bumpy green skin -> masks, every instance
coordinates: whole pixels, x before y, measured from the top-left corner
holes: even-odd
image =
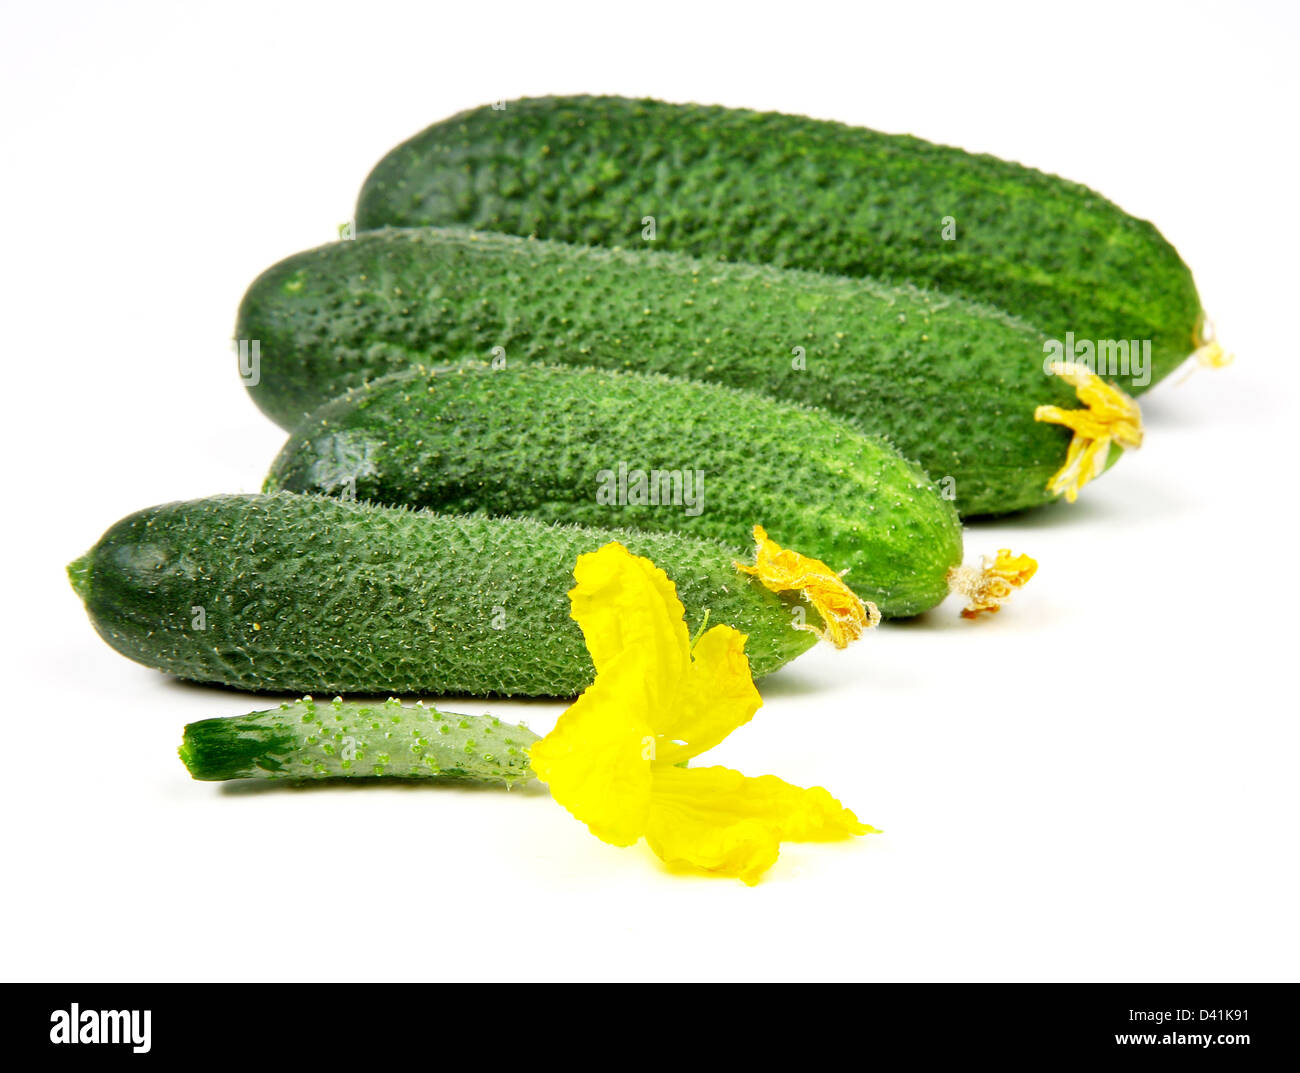
[[[403,706],[393,697],[385,702],[319,701],[307,697],[272,709],[232,718],[209,719],[186,725],[179,755],[194,778],[203,781],[242,779],[316,779],[378,777],[500,783],[509,786],[532,777],[527,750],[539,738],[525,727],[501,722],[496,717],[460,715],[422,706]]]
[[[249,392],[262,409],[288,429],[342,391],[424,360],[433,364],[503,350],[507,366],[530,360],[657,372],[726,384],[825,409],[889,440],[955,493],[958,510],[967,515],[1006,513],[1051,501],[1047,480],[1063,465],[1070,436],[1063,428],[1033,421],[1035,406],[1050,403],[1072,409],[1080,405],[1071,387],[1043,372],[1044,340],[1036,331],[992,308],[909,287],[765,267],[707,262],[676,254],[615,251],[444,228],[378,231],[296,255],[265,271],[243,297],[238,324],[239,338],[260,340],[260,381]],[[729,417],[749,435],[755,423],[735,411]]]
[[[726,548],[683,536],[554,527],[531,521],[448,516],[288,493],[220,497],[161,505],[132,515],[115,524],[68,573],[97,631],[118,652],[145,665],[195,681],[298,694],[432,694],[574,696],[588,685],[595,674],[567,601],[577,557],[617,538],[636,554],[650,557],[675,582],[692,632],[704,622],[730,624],[750,636],[746,650],[756,677],[775,670],[816,642],[811,634],[793,628],[792,604],[737,573]]]
[[[654,247],[711,257],[916,283],[994,303],[1025,318],[1055,338],[1152,339],[1156,380],[1182,361],[1195,346],[1203,314],[1190,272],[1160,232],[1084,187],[1016,164],[915,139],[796,116],[611,97],[562,97],[509,101],[504,109],[478,108],[437,123],[393,150],[373,169],[360,194],[356,220],[360,229],[452,224],[594,245],[650,246],[642,237],[645,216],[655,217]],[[956,238],[943,239],[947,217],[955,220]]]
[[[728,544],[739,558],[748,556],[754,524],[763,524],[772,540],[844,571],[854,591],[892,617],[918,614],[946,598],[948,571],[962,560],[961,527],[956,512],[921,471],[882,441],[864,436],[846,421],[713,384],[613,371],[521,364],[500,368],[471,363],[442,370],[395,374],[326,405],[296,431],[274,463],[265,489],[321,493],[456,513],[527,516],[550,522],[683,533]]]

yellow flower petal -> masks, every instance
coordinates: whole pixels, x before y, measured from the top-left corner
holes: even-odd
[[[633,661],[608,663],[596,682],[562,715],[553,731],[529,749],[529,760],[536,776],[547,784],[553,797],[602,840],[622,847],[637,842],[645,830],[651,801],[653,737],[648,726],[638,714],[637,693],[642,690],[643,668]]]
[[[674,586],[663,571],[646,558],[632,555],[622,544],[613,541],[595,552],[579,555],[574,573],[577,584],[569,593],[572,618],[580,625],[598,677],[613,658],[635,658],[654,669],[647,677],[646,688],[652,709],[663,711],[688,669],[690,640],[682,606]]]
[[[686,769],[670,768],[656,770],[646,837],[652,849],[665,863],[736,877],[751,885],[777,860],[780,841],[822,841],[875,832],[819,786],[806,790],[769,775],[752,779],[725,767]]]
[[[646,823],[655,749],[654,723],[657,713],[672,712],[689,666],[689,637],[674,585],[649,560],[631,555],[620,543],[613,542],[579,558],[574,571],[577,584],[570,592],[571,614],[582,630],[597,671],[595,681],[561,717],[552,733],[530,748],[530,762],[539,779],[549,785],[553,797],[602,839],[621,846],[637,842]]]
[[[948,576],[950,591],[966,596],[969,605],[961,611],[962,617],[973,619],[984,613],[995,613],[1000,610],[1001,602],[1011,595],[1014,590],[1023,587],[1035,574],[1038,566],[1037,561],[1026,555],[1015,555],[1008,549],[1000,549],[992,562],[985,556],[981,568],[963,566],[953,567]]]
[[[1055,362],[1050,365],[1051,372],[1069,381],[1085,408],[1078,410],[1066,410],[1050,404],[1036,407],[1035,421],[1064,425],[1073,432],[1065,463],[1048,482],[1048,489],[1055,494],[1064,494],[1068,502],[1074,502],[1081,488],[1104,471],[1112,442],[1124,448],[1136,448],[1142,445],[1143,433],[1140,409],[1134,400],[1081,365],[1067,362]]]
[[[781,547],[769,538],[762,525],[755,525],[753,531],[756,547],[756,560],[754,565],[735,563],[741,572],[757,577],[764,586],[773,592],[796,591],[811,603],[823,620],[824,630],[811,625],[801,625],[796,628],[807,629],[841,649],[858,638],[865,629],[875,627],[880,622],[880,613],[874,604],[861,600],[844,582],[841,576],[821,561]]]
[[[753,682],[748,659],[744,652],[747,637],[729,626],[716,626],[702,636],[692,649],[692,660],[678,700],[672,711],[655,713],[655,726],[661,735],[656,747],[657,763],[671,765],[696,756],[722,741],[731,731],[749,721],[763,702]]]

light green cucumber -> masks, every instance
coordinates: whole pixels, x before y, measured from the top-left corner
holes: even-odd
[[[938,604],[948,593],[948,574],[962,559],[961,526],[955,511],[921,470],[880,439],[865,436],[844,420],[735,389],[662,376],[526,364],[471,364],[386,377],[325,406],[300,426],[272,466],[265,489],[321,493],[456,513],[529,516],[549,522],[685,533],[727,544],[739,559],[748,556],[756,523],[778,544],[825,562],[886,616],[911,616]]]
[[[208,719],[186,725],[179,754],[194,779],[208,781],[243,779],[313,779],[377,777],[499,783],[509,786],[533,777],[526,752],[538,737],[526,728],[493,717],[454,714],[421,705],[405,706],[392,697],[383,702],[303,699],[239,717]]]

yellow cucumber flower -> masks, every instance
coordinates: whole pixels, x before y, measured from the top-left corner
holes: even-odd
[[[842,574],[834,571],[823,562],[782,547],[769,538],[763,526],[755,525],[752,532],[757,547],[755,564],[735,563],[737,570],[757,577],[764,586],[773,592],[798,591],[811,603],[823,620],[824,630],[802,622],[794,628],[810,631],[841,649],[859,637],[865,629],[877,627],[882,617],[875,604],[860,599],[842,579]]]
[[[1223,369],[1235,362],[1235,355],[1224,348],[1217,340],[1214,326],[1208,318],[1203,317],[1202,322],[1198,330],[1196,347],[1190,356],[1191,364],[1187,374],[1179,381],[1180,385],[1193,375],[1198,368]]]
[[[1196,362],[1197,367],[1216,369],[1225,368],[1235,362],[1235,355],[1225,350],[1219,342],[1211,340],[1195,350],[1191,356]]]
[[[1217,335],[1213,322],[1203,314],[1197,333],[1197,344],[1191,356],[1195,360],[1198,367],[1221,369],[1233,363],[1235,355],[1225,350],[1217,340]]]
[[[739,878],[751,886],[777,859],[780,842],[829,840],[874,831],[820,787],[803,789],[769,775],[753,778],[723,767],[691,768],[680,766],[723,740],[735,728],[749,721],[761,704],[744,651],[746,636],[726,625],[713,626],[692,645],[674,584],[652,563],[614,542],[578,558],[570,613],[582,629],[596,672],[595,681],[559,719],[554,730],[530,749],[531,768],[557,801],[601,840],[625,847],[644,837],[657,855],[670,865]]]
[[[961,612],[962,618],[977,619],[981,614],[999,612],[1002,602],[1017,589],[1023,587],[1036,573],[1039,564],[1032,557],[1023,554],[1015,555],[1008,549],[1000,549],[992,561],[985,555],[981,567],[959,565],[950,570],[948,577],[950,591],[965,596],[969,603]]]
[[[1084,366],[1067,362],[1055,362],[1050,365],[1052,373],[1066,379],[1075,389],[1084,409],[1068,410],[1052,405],[1042,405],[1035,409],[1035,421],[1064,425],[1073,433],[1064,465],[1048,482],[1047,488],[1056,495],[1064,494],[1068,502],[1074,502],[1081,488],[1104,471],[1112,442],[1126,448],[1139,448],[1144,440],[1140,409],[1135,401],[1119,389],[1107,383]]]

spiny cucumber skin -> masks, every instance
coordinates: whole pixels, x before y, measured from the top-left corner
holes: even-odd
[[[1136,219],[1086,187],[1010,162],[924,141],[799,116],[615,97],[555,97],[508,101],[503,109],[480,107],[438,122],[391,151],[373,170],[359,194],[357,227],[454,225],[589,244],[678,250],[702,256],[917,283],[987,301],[1015,312],[1058,339],[1152,339],[1154,382],[1170,371],[1196,347],[1203,315],[1190,270],[1151,223]],[[646,217],[654,217],[655,239],[642,239]],[[950,217],[956,237],[943,238]]]
[[[532,777],[527,750],[539,738],[525,727],[501,722],[500,718],[446,713],[424,705],[405,706],[392,697],[385,702],[321,701],[308,697],[273,709],[231,718],[206,719],[186,726],[179,755],[194,778],[203,781],[242,779],[313,779],[378,777],[502,783],[509,786]]]
[[[532,361],[655,372],[715,382],[825,409],[870,434],[881,434],[938,482],[947,478],[963,515],[1004,514],[1051,501],[1046,484],[1063,463],[1071,436],[1063,428],[1033,420],[1037,405],[1079,406],[1070,386],[1042,372],[1044,337],[1000,311],[939,294],[799,271],[710,262],[675,254],[616,251],[446,229],[378,231],[292,256],[263,273],[243,297],[237,334],[260,342],[260,378],[249,394],[267,414],[289,429],[348,388],[422,362],[436,364],[500,350],[507,365]]]
[[[450,516],[287,493],[225,496],[162,505],[133,514],[112,526],[91,551],[69,568],[69,576],[100,636],[127,658],[183,678],[253,690],[302,694],[508,695],[570,697],[586,689],[594,675],[580,630],[568,613],[576,557],[616,540],[659,565],[675,583],[692,633],[704,622],[730,624],[748,635],[746,650],[755,677],[770,673],[811,646],[816,638],[793,627],[792,604],[737,573],[726,548],[683,536],[549,526],[533,521]]]
[[[962,560],[962,531],[956,512],[920,470],[879,439],[868,438],[840,419],[733,389],[679,379],[583,368],[467,363],[446,370],[395,374],[326,405],[295,432],[273,465],[265,489],[343,495],[378,503],[501,516],[522,515],[550,522],[683,533],[727,544],[738,558],[748,557],[756,522],[778,543],[826,562],[887,616],[912,616],[941,602],[948,595],[948,572]],[[639,504],[614,488],[621,463],[630,472],[677,471],[676,501]]]

